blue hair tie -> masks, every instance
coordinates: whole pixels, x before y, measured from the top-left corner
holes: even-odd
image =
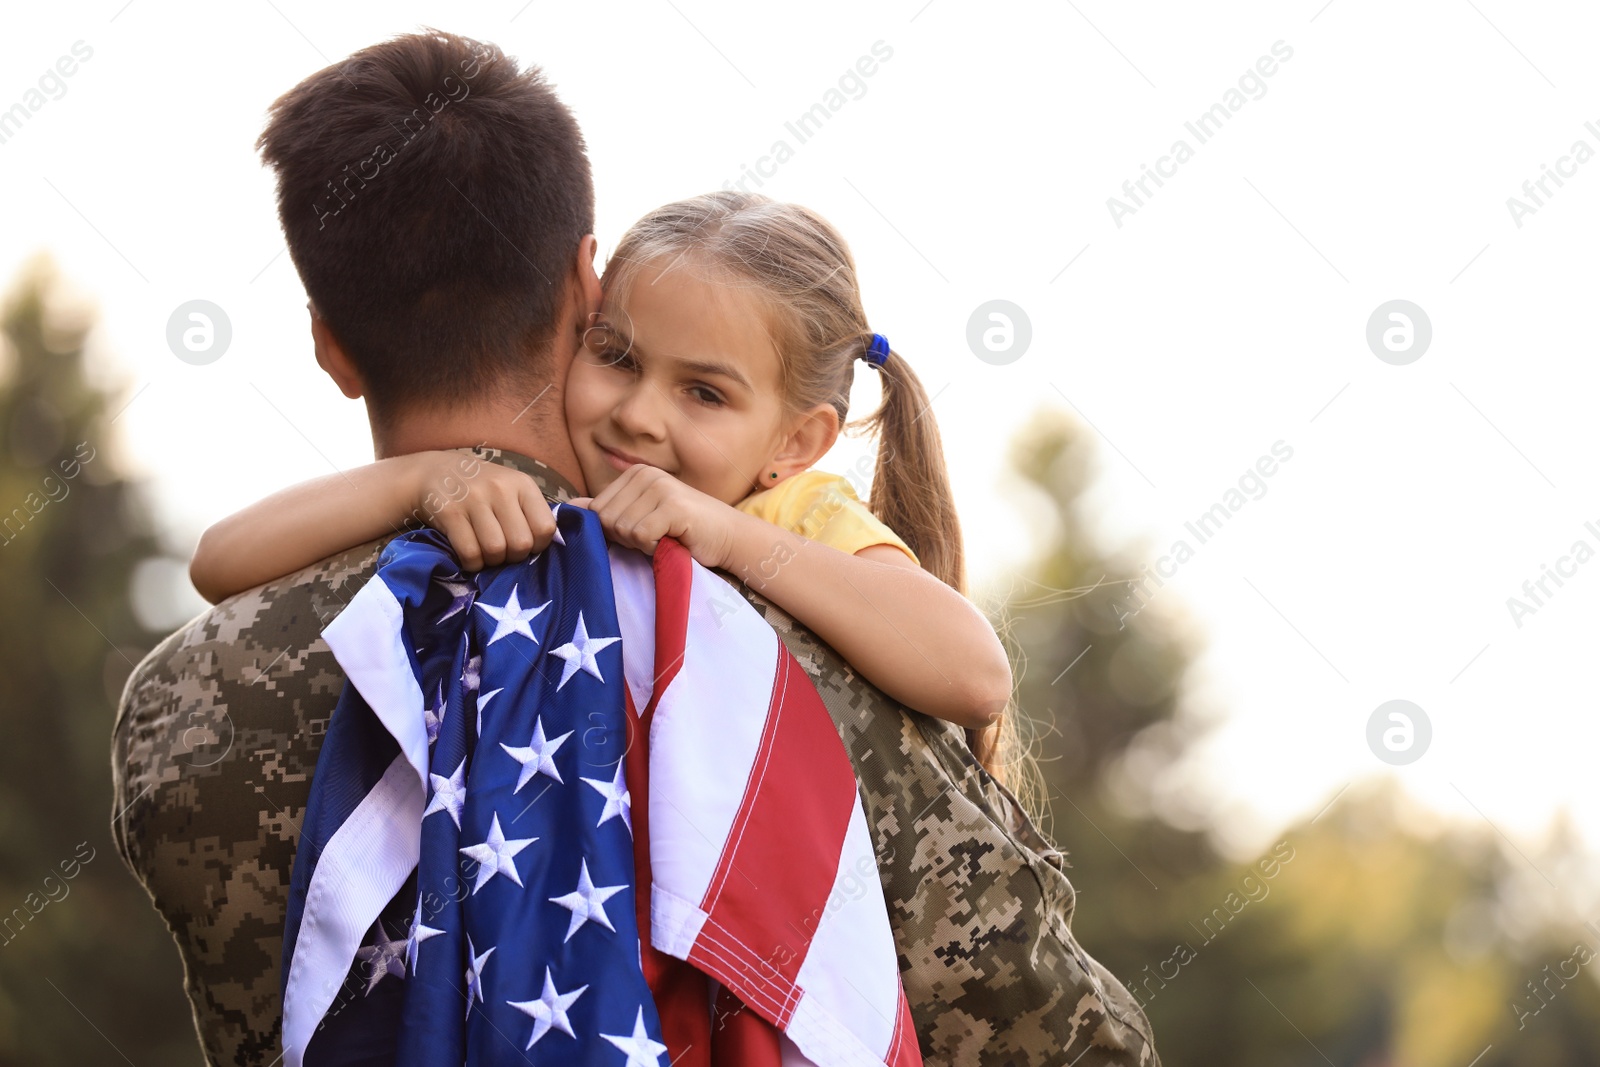
[[[874,332],[869,346],[863,356],[868,362],[877,367],[881,367],[886,361],[890,353],[890,346],[886,336]]]

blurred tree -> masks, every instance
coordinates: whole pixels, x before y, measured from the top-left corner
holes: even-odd
[[[31,264],[0,311],[0,720],[4,769],[0,781],[0,1064],[199,1063],[175,946],[146,896],[125,870],[110,839],[111,787],[108,758],[113,714],[123,681],[160,635],[144,631],[133,615],[129,585],[135,566],[160,552],[135,487],[122,477],[110,434],[110,397],[85,377],[84,344],[91,322],[83,311],[66,306],[48,261]]]
[[[1249,863],[1230,862],[1214,846],[1206,800],[1182,794],[1177,763],[1208,725],[1184,703],[1184,675],[1201,646],[1174,590],[1146,585],[1146,596],[1132,594],[1144,573],[1124,556],[1098,547],[1080,510],[1095,450],[1090,432],[1058,415],[1039,415],[1017,437],[1013,469],[1035,492],[1051,541],[1009,602],[1009,631],[1022,664],[1018,704],[1033,719],[1041,789],[1057,844],[1068,852],[1079,903],[1073,925],[1085,947],[1121,978],[1147,1009],[1165,1067],[1432,1064],[1484,1067],[1600,1064],[1600,924],[1588,929],[1523,855],[1508,852],[1488,826],[1456,826],[1432,834],[1388,774],[1354,784],[1322,815],[1284,829],[1276,842]],[[1583,848],[1569,833],[1537,870],[1577,870]]]
[[[1202,643],[1173,590],[1138,596],[1137,552],[1099,547],[1081,510],[1092,467],[1093,437],[1070,421],[1041,415],[1018,437],[1013,466],[1031,488],[1049,542],[1009,602],[1009,634],[1021,661],[1019,704],[1034,719],[1041,799],[1056,816],[1045,822],[1068,853],[1080,902],[1074,923],[1085,945],[1145,1002],[1165,1065],[1341,1064],[1574,1065],[1600,1062],[1600,932],[1560,904],[1545,874],[1579,869],[1583,847],[1568,836],[1535,862],[1505,849],[1490,829],[1471,825],[1426,833],[1391,778],[1355,784],[1322,817],[1284,829],[1277,844],[1249,863],[1230,862],[1214,846],[1206,800],[1183,794],[1175,768],[1207,725],[1185,704],[1184,677]],[[0,736],[0,841],[0,1063],[199,1063],[173,944],[145,897],[122,868],[110,840],[109,730],[123,678],[161,635],[144,630],[132,610],[129,587],[136,566],[161,554],[136,488],[120,474],[110,434],[110,396],[86,380],[82,355],[90,320],[62,304],[52,271],[42,262],[29,269],[0,312]]]

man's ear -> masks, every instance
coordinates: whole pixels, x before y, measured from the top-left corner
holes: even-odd
[[[823,403],[797,417],[791,424],[787,435],[760,478],[766,480],[770,471],[777,470],[779,480],[812,467],[833,446],[839,435],[841,428],[838,413],[832,405]]]
[[[359,372],[327,323],[313,308],[309,308],[315,354],[318,364],[334,381],[347,398],[356,399],[364,395],[364,384]]]
[[[601,283],[596,268],[598,241],[592,233],[581,238],[578,246],[575,264],[575,272],[579,298],[579,321],[586,323],[589,314],[600,310],[602,299]]]

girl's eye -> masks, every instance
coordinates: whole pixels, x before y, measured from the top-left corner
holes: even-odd
[[[691,392],[697,400],[710,406],[722,406],[725,402],[716,392],[705,386],[691,386]]]
[[[634,369],[635,364],[634,360],[627,350],[608,346],[601,354],[600,358],[603,365],[628,370]]]

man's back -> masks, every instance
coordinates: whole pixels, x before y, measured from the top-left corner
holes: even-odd
[[[270,1064],[279,1052],[279,965],[292,865],[318,752],[345,678],[318,632],[376,569],[381,542],[345,552],[313,568],[224,601],[163,642],[138,665],[125,688],[113,734],[114,839],[125,862],[145,886],[178,942],[190,1002],[208,1064]]]
[[[226,601],[163,642],[136,669],[124,693],[115,731],[113,762],[117,796],[113,833],[126,862],[146,886],[180,944],[190,1001],[211,1064],[269,1063],[277,1055],[280,1037],[279,964],[291,868],[318,750],[345,680],[319,632],[374,572],[383,541],[350,550],[298,574]],[[1074,899],[1057,853],[973,760],[957,727],[899,708],[858,676],[828,647],[774,606],[742,587],[808,673],[829,709],[855,764],[902,964],[902,978],[927,1063],[1156,1064],[1146,1020],[1125,989],[1078,946],[1069,929]],[[480,449],[476,455],[526,470],[554,500],[577,495],[563,479],[526,456]]]

